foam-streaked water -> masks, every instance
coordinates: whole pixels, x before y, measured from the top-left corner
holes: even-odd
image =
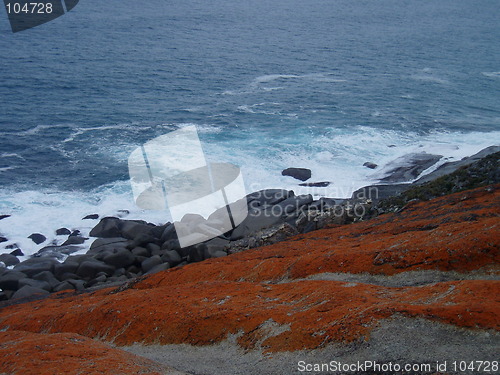
[[[5,17],[0,17],[0,135],[0,214],[13,214],[0,222],[0,233],[10,240],[0,245],[0,253],[5,246],[17,242],[28,255],[54,239],[54,230],[62,226],[87,232],[96,222],[80,220],[87,214],[113,215],[122,210],[130,210],[129,218],[140,218],[158,223],[169,220],[168,213],[145,212],[134,207],[127,174],[127,156],[139,145],[162,134],[190,124],[197,125],[208,159],[241,165],[248,192],[273,187],[293,189],[297,192],[346,198],[355,189],[373,182],[383,175],[385,164],[412,152],[436,153],[445,156],[440,163],[470,155],[491,144],[500,144],[500,43],[500,32],[495,1],[447,0],[421,4],[392,0],[365,2],[314,0],[306,2],[295,0],[239,2],[189,0],[175,3],[156,0],[144,4],[128,0],[84,1],[65,17],[31,30],[12,35]],[[292,178],[281,176],[281,170],[289,166],[312,168],[312,181],[331,181],[329,188],[303,189]],[[25,237],[34,232],[44,233],[50,240],[37,246]],[[367,160],[380,165],[373,171],[362,166]]]

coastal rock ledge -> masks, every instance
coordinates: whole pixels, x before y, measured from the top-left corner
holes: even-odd
[[[500,267],[500,183],[424,201],[411,201],[401,210],[347,226],[332,224],[323,229],[294,236],[282,242],[159,272],[136,279],[124,285],[80,294],[62,291],[33,302],[8,306],[0,309],[0,373],[17,374],[50,374],[57,365],[68,374],[86,373],[155,374],[300,374],[298,363],[328,363],[333,360],[348,363],[367,360],[389,363],[430,364],[434,366],[413,373],[454,373],[436,371],[436,361],[497,361],[500,338]],[[100,367],[105,357],[121,359],[108,361],[106,370]],[[391,372],[365,371],[358,374],[387,374]]]

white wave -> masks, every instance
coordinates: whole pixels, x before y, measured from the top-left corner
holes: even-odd
[[[26,159],[22,156],[16,153],[2,153],[0,156],[2,158],[15,158],[24,160]]]
[[[283,90],[286,88],[282,87],[262,87],[262,90],[267,92]]]
[[[130,124],[119,124],[115,125],[100,126],[90,127],[79,127],[75,128],[75,132],[61,142],[65,143],[72,142],[76,138],[89,132],[103,131],[110,130],[123,130],[127,127],[132,125]],[[152,128],[149,126],[144,126],[140,127],[133,125],[135,129],[142,130],[148,130]]]
[[[253,82],[257,84],[268,83],[273,81],[282,79],[282,80],[298,78],[301,78],[301,76],[292,74],[272,74],[268,75],[263,75],[256,78],[255,78]]]
[[[38,125],[34,128],[19,132],[17,135],[24,136],[28,136],[37,134],[51,128],[70,128],[74,126],[72,125],[67,125],[57,124],[55,125]]]
[[[483,75],[487,77],[494,78],[500,78],[500,71],[496,72],[482,72]]]
[[[199,134],[218,134],[222,132],[223,128],[219,126],[211,124],[202,124],[186,123],[183,123],[179,124],[174,125],[179,128],[183,128],[191,126],[196,126],[196,128]],[[168,125],[173,127],[173,124]]]
[[[341,198],[349,197],[354,190],[367,185],[377,183],[380,177],[379,172],[383,167],[399,157],[414,153],[422,153],[439,154],[444,156],[439,165],[447,161],[454,161],[473,154],[490,145],[500,144],[500,132],[481,133],[437,132],[422,136],[417,133],[387,130],[379,130],[369,127],[360,126],[349,130],[332,128],[320,135],[314,135],[302,129],[285,131],[281,134],[269,135],[262,131],[249,131],[249,137],[232,141],[227,149],[216,147],[207,147],[218,159],[240,165],[249,191],[268,188],[285,188],[293,190],[297,193],[306,193],[313,192],[318,196],[327,196]],[[331,185],[325,188],[312,189],[297,186],[301,182],[289,177],[281,176],[281,171],[289,167],[304,167],[312,170],[312,177],[308,182],[330,181]],[[372,162],[380,165],[375,171],[362,166],[366,162]]]
[[[447,80],[436,76],[424,74],[418,74],[416,75],[412,75],[409,77],[415,80],[416,80],[434,83],[443,84],[447,84],[451,83]]]
[[[294,190],[296,194],[312,194],[316,197],[325,196],[340,198],[350,197],[354,190],[378,181],[380,171],[389,163],[408,154],[425,152],[445,156],[438,164],[459,159],[474,154],[487,146],[500,144],[500,131],[486,133],[436,132],[423,136],[416,133],[391,130],[379,130],[371,127],[337,128],[321,129],[305,128],[285,129],[281,132],[263,127],[224,129],[224,138],[211,137],[203,145],[208,161],[223,161],[241,166],[247,192],[270,188],[282,188]],[[128,210],[127,219],[141,219],[158,224],[166,222],[170,219],[168,211],[159,212],[139,210],[134,203],[128,181],[120,181],[86,193],[47,191],[14,191],[0,190],[0,214],[11,214],[11,217],[0,221],[0,233],[10,240],[0,245],[0,254],[7,244],[17,243],[26,254],[33,254],[42,246],[63,239],[55,237],[55,230],[61,227],[80,230],[85,236],[98,221],[82,220],[85,215],[97,213],[101,217],[117,214],[119,210]],[[299,181],[290,177],[281,175],[281,171],[288,167],[304,167],[312,170],[312,177],[308,182],[330,181],[332,185],[322,188],[299,187]],[[36,245],[26,237],[37,232],[46,235],[48,239],[43,245]],[[220,127],[197,125],[201,134],[222,131]],[[367,161],[380,165],[375,171],[362,166]],[[257,110],[272,106],[268,103],[259,103],[252,109]],[[163,124],[166,129],[173,125]]]
[[[9,170],[15,169],[17,167],[1,167],[0,169],[0,173],[5,172]]]
[[[10,241],[0,244],[0,254],[12,250],[4,250],[6,246],[16,243],[27,256],[33,254],[41,248],[54,243],[60,244],[66,239],[54,234],[57,229],[63,227],[73,230],[80,230],[83,236],[87,236],[92,228],[97,224],[98,220],[82,220],[86,215],[97,214],[101,217],[112,216],[118,216],[120,210],[126,210],[130,212],[125,219],[140,219],[159,224],[169,221],[170,215],[165,211],[149,211],[141,210],[135,206],[130,186],[128,181],[120,181],[86,193],[55,191],[18,191],[0,190],[0,214],[11,214],[10,218],[0,220],[0,233]],[[32,240],[27,238],[31,233],[40,233],[46,236],[48,240],[37,246]],[[88,247],[92,241],[84,243]]]
[[[321,82],[346,82],[347,80],[336,77],[336,73],[308,73],[300,75],[292,74],[275,74],[263,75],[258,77],[253,80],[252,84],[255,85],[272,82],[278,80],[283,80],[304,79],[316,81]]]

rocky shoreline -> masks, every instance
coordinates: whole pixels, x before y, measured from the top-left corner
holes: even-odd
[[[19,303],[0,309],[0,372],[16,374],[51,374],[62,365],[68,374],[90,373],[123,374],[213,374],[250,375],[303,374],[298,363],[329,363],[333,360],[345,363],[374,361],[382,365],[412,363],[432,366],[413,371],[393,372],[409,374],[454,374],[451,362],[497,361],[500,338],[498,289],[499,261],[498,210],[500,199],[500,183],[424,201],[409,202],[403,209],[349,225],[340,225],[294,236],[278,243],[137,278],[125,284],[85,293],[61,292],[31,303]],[[358,374],[392,374],[386,370],[376,371],[372,369],[352,372]],[[434,365],[447,361],[447,372]],[[478,374],[476,370],[460,374]]]
[[[381,214],[400,210],[409,202],[416,199],[424,200],[459,191],[500,182],[498,163],[500,147],[492,146],[471,157],[458,162],[444,164],[433,172],[411,184],[395,183],[428,167],[431,159],[435,163],[437,156],[415,157],[415,163],[392,170],[392,178],[386,177],[384,181],[392,181],[390,185],[372,185],[356,191],[350,199],[322,198],[314,201],[312,194],[295,196],[294,191],[270,189],[250,194],[245,198],[249,215],[239,226],[228,232],[220,234],[220,221],[215,211],[207,220],[200,216],[189,222],[193,227],[188,230],[217,234],[212,239],[192,246],[181,248],[173,224],[156,225],[142,221],[108,217],[102,218],[89,234],[96,239],[86,254],[73,255],[88,238],[82,237],[78,231],[73,232],[61,227],[60,232],[69,236],[61,246],[47,246],[25,261],[19,262],[16,255],[22,254],[18,248],[11,253],[0,255],[4,267],[0,267],[0,290],[0,306],[44,297],[54,292],[71,291],[77,292],[130,282],[141,276],[148,275],[171,268],[220,257],[257,247],[276,243],[298,234],[303,234],[320,229],[364,220]],[[33,241],[44,241],[42,234],[33,234]],[[300,181],[311,175],[300,169]],[[285,172],[290,176],[294,174],[292,168]],[[90,215],[84,219],[96,219],[95,215]]]

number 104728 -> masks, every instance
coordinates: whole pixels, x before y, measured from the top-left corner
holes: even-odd
[[[15,2],[11,3],[7,3],[5,4],[8,14],[18,14],[22,13],[27,14],[49,14],[53,12],[53,4],[50,2],[40,2],[20,3]]]

